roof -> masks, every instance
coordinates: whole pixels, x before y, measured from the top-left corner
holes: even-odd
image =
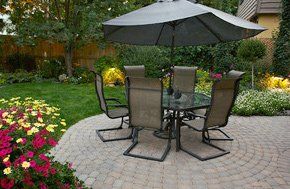
[[[250,20],[252,18],[258,15],[259,14],[276,14],[281,13],[282,7],[282,5],[281,0],[240,0],[238,10],[237,16],[242,18]]]

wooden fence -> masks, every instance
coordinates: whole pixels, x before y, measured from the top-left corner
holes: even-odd
[[[0,62],[5,68],[7,57],[16,53],[25,54],[33,56],[36,60],[36,62],[40,62],[46,59],[64,57],[64,45],[57,43],[51,43],[47,41],[40,41],[37,45],[32,47],[30,46],[18,46],[14,43],[12,38],[7,36],[1,36],[3,42],[0,49]],[[95,63],[98,58],[105,55],[115,55],[115,49],[111,46],[108,45],[106,48],[100,48],[95,44],[89,44],[85,46],[75,50],[73,56],[73,64],[81,66],[90,67]]]

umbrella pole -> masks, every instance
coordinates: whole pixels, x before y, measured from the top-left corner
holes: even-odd
[[[172,26],[173,32],[172,36],[171,51],[171,61],[170,59],[171,64],[170,69],[171,69],[170,71],[172,72],[172,67],[174,66],[173,63],[174,58],[175,54],[175,26],[176,28],[175,24],[175,22]],[[169,77],[170,81],[169,79],[170,88],[172,88],[172,76],[170,73],[170,79]]]

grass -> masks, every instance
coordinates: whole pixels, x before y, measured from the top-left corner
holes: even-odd
[[[48,82],[41,83],[27,83],[8,85],[0,88],[0,98],[9,99],[15,97],[32,97],[38,99],[45,100],[49,105],[60,107],[62,116],[66,119],[68,127],[85,118],[98,114],[102,113],[99,107],[98,101],[96,97],[95,89],[93,84],[82,84],[78,85],[68,84],[64,84]],[[122,102],[125,102],[124,91],[124,87],[105,87],[105,97],[113,97],[120,98]]]

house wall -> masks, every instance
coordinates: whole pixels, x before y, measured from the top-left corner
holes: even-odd
[[[279,25],[280,19],[278,14],[262,14],[258,15],[257,21],[259,25],[263,26],[268,29],[269,30],[267,30],[263,32],[258,35],[257,34],[257,38],[272,38],[274,32],[277,32],[278,28],[279,30]]]

